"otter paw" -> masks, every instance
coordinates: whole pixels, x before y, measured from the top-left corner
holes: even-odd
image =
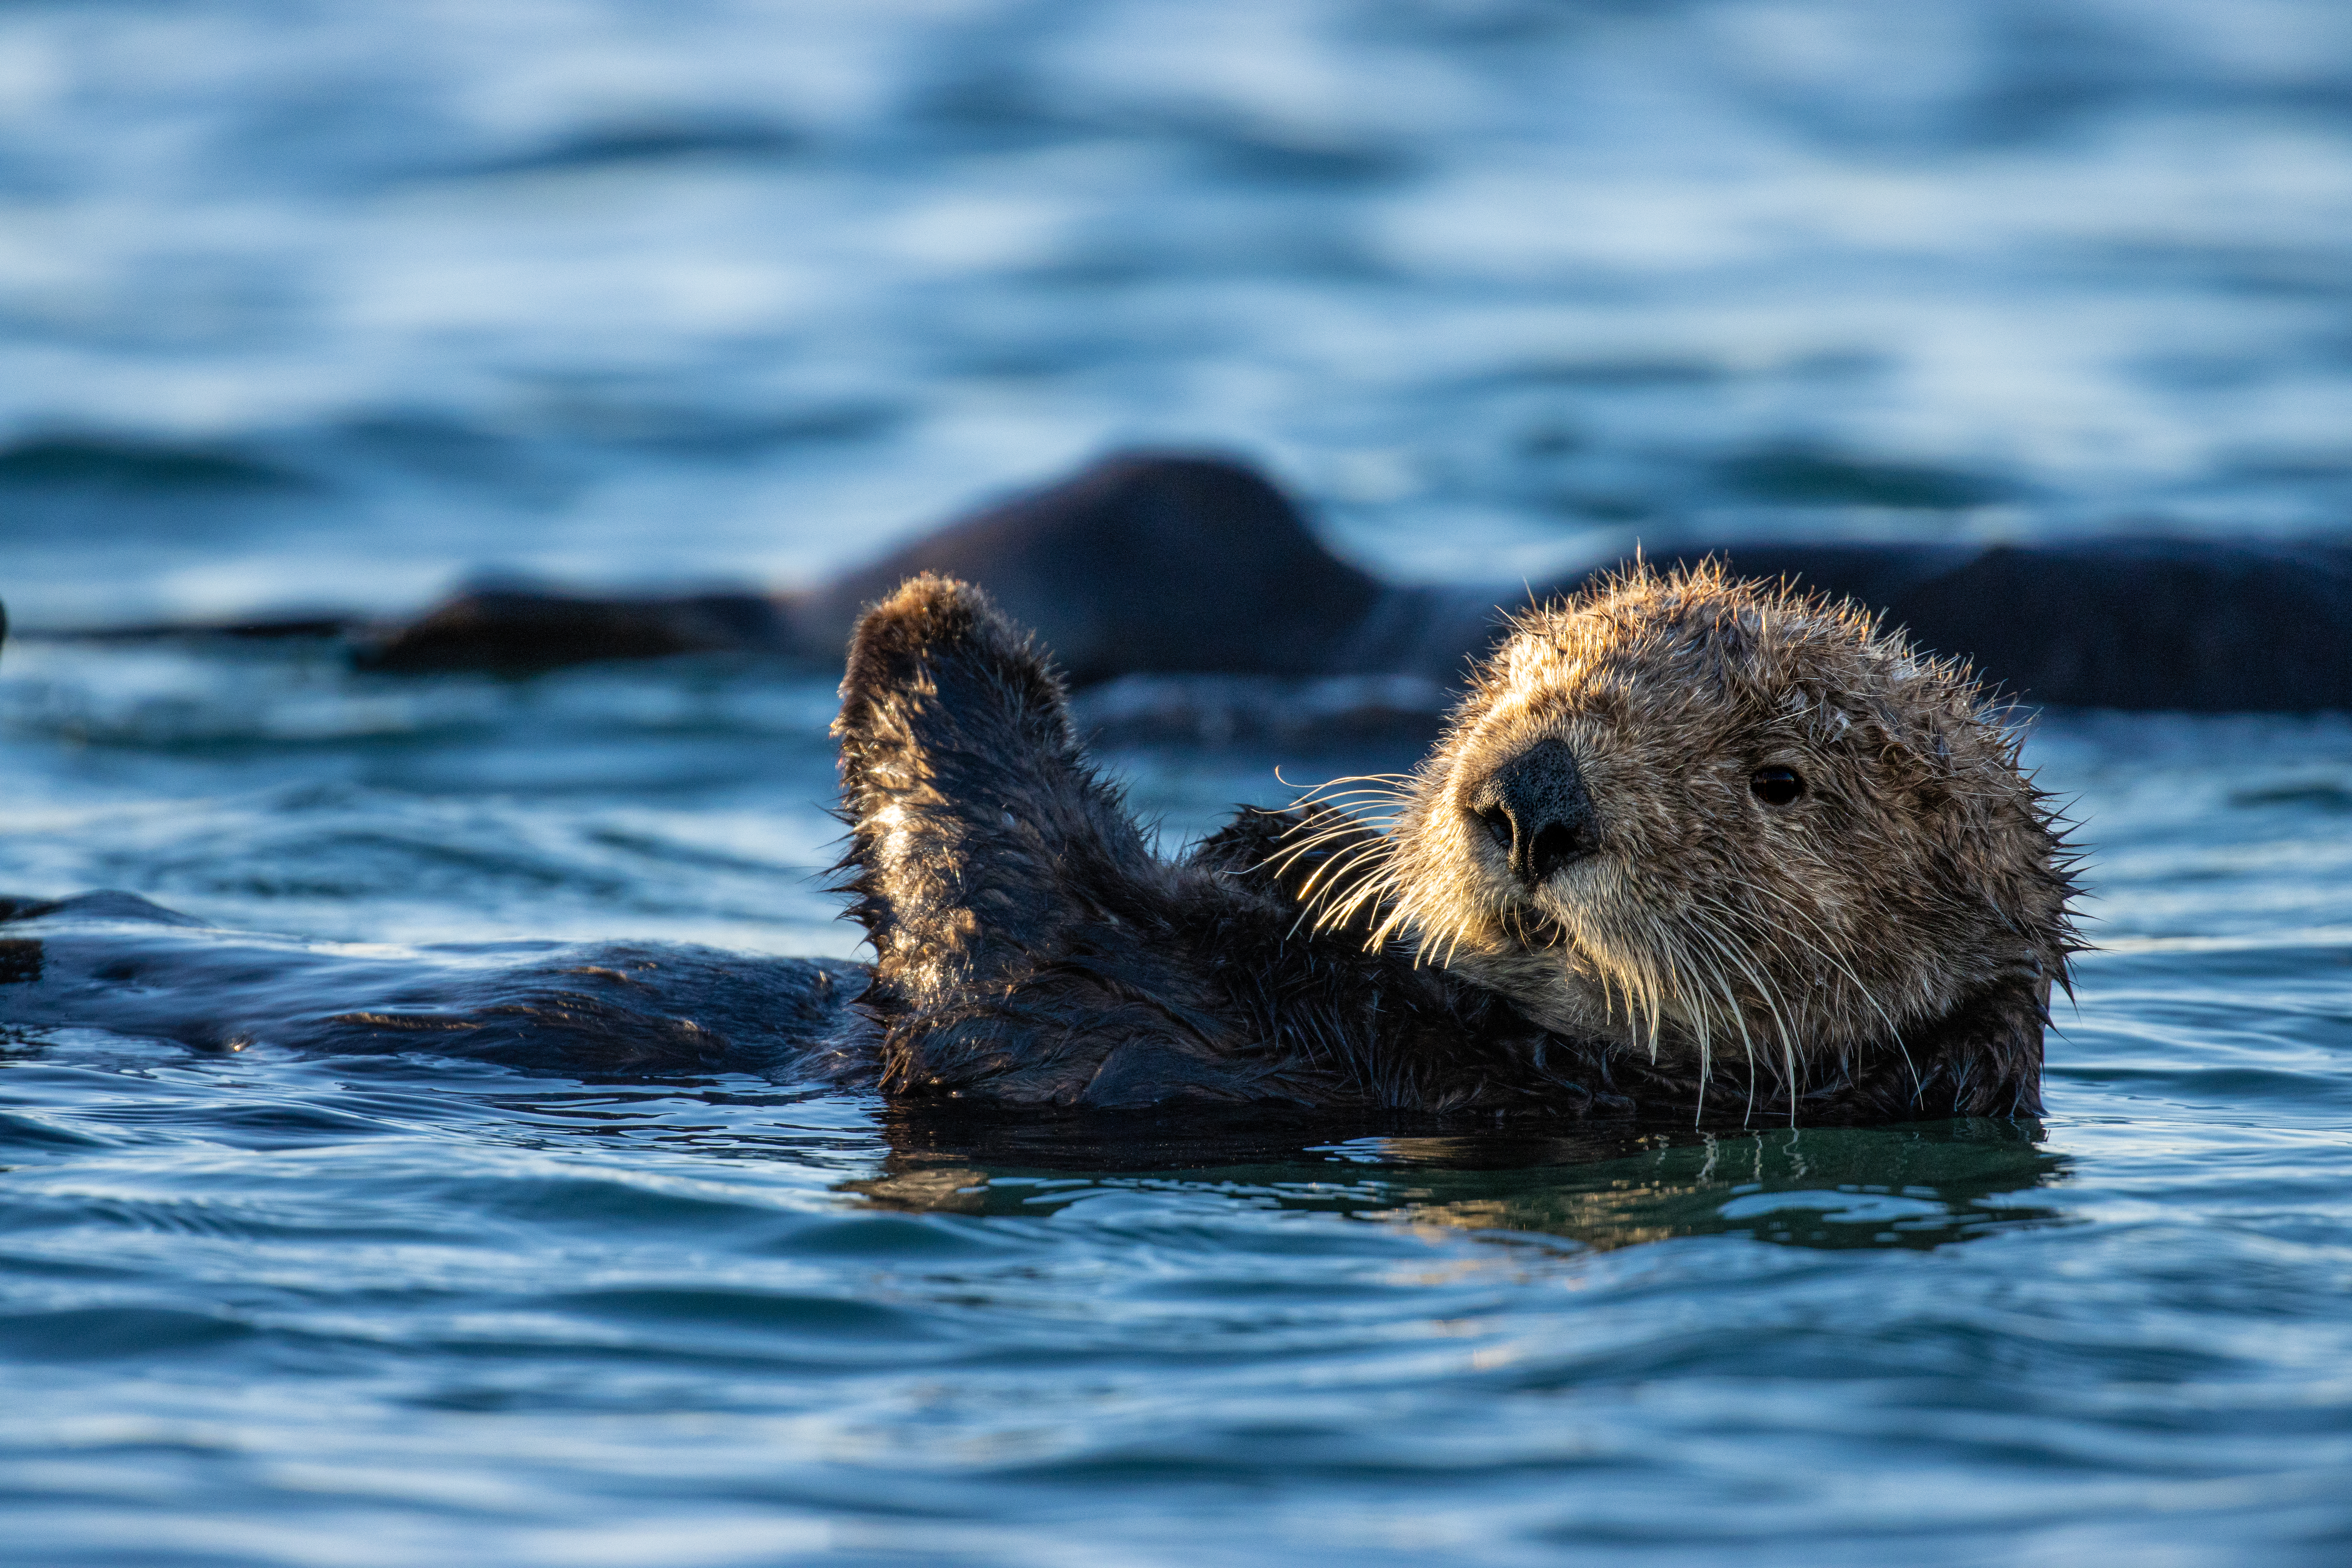
[[[1067,717],[1062,683],[1035,643],[1003,616],[983,591],[967,583],[923,573],[864,613],[852,637],[841,693],[843,707],[833,733],[850,743],[888,724],[907,701],[979,710],[1016,722],[1035,741],[1067,743]]]

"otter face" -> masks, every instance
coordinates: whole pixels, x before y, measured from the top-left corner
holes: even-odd
[[[1808,1062],[1886,1046],[1995,984],[2063,981],[2071,936],[2056,819],[2018,768],[2015,741],[1965,670],[1918,657],[1861,609],[1728,578],[1711,567],[1664,576],[1641,570],[1525,617],[1477,673],[1443,742],[1412,779],[1383,865],[1370,879],[1387,905],[1381,934],[1408,933],[1428,956],[1506,995],[1550,1028],[1707,1063],[1728,1050],[1800,1084]]]

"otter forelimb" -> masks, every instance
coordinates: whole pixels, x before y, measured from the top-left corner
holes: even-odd
[[[1303,818],[1296,813],[1246,815],[1181,863],[1160,858],[1072,734],[1060,682],[1041,653],[968,584],[921,575],[866,615],[852,641],[839,721],[844,816],[852,828],[845,886],[877,952],[873,983],[857,1005],[880,1026],[884,1092],[1037,1106],[1139,1107],[1175,1100],[1443,1110],[1526,1110],[1560,1117],[1628,1111],[1596,1056],[1524,1020],[1501,1001],[1358,931],[1315,933],[1267,856]]]

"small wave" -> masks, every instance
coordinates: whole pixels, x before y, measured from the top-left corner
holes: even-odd
[[[2329,780],[2298,784],[2286,784],[2233,792],[2228,797],[2230,805],[2245,808],[2277,806],[2304,806],[2332,815],[2352,814],[2352,790]]]
[[[1717,467],[1717,477],[1727,488],[1755,500],[1777,505],[1861,507],[1899,510],[1958,511],[1991,504],[2011,497],[2012,487],[1990,476],[1936,465],[1867,458],[1808,446],[1769,447],[1723,459]]]
[[[215,648],[150,644],[111,647],[96,645],[34,643],[14,652],[0,685],[0,725],[21,731],[67,738],[79,744],[153,748],[212,747],[226,743],[337,744],[373,738],[416,737],[487,731],[511,715],[512,695],[491,681],[446,681],[412,689],[357,680],[349,676],[340,644],[318,638],[315,646],[293,647],[281,642],[233,658]]]
[[[2226,935],[2172,935],[2117,936],[2100,940],[2077,964],[2095,961],[2095,954],[2132,955],[2174,953],[2278,953],[2285,963],[2299,952],[2336,954],[2352,946],[2352,927],[2324,926],[2295,929],[2269,929],[2257,932]]]
[[[176,442],[125,436],[57,434],[22,437],[0,448],[0,485],[34,489],[69,489],[142,492],[225,492],[308,489],[317,482],[305,473],[230,445]]]
[[[453,171],[463,175],[503,175],[606,169],[705,159],[772,159],[790,155],[805,146],[805,138],[794,129],[779,121],[751,119],[699,121],[647,119],[581,128],[531,149],[487,158]]]
[[[216,1312],[122,1305],[39,1310],[0,1315],[0,1350],[29,1362],[107,1361],[143,1357],[184,1357],[195,1352],[219,1350],[254,1337],[255,1328]]]

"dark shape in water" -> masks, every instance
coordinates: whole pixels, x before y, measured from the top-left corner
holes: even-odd
[[[803,137],[786,126],[765,121],[742,120],[707,122],[650,121],[635,123],[617,123],[583,131],[539,149],[469,165],[463,174],[489,175],[592,169],[667,163],[694,158],[772,158],[800,150]]]
[[[0,484],[61,489],[102,489],[142,492],[278,490],[311,488],[313,481],[299,472],[226,447],[163,442],[135,437],[58,434],[29,437],[0,448]]]
[[[1244,466],[1216,458],[1133,453],[1108,459],[1061,483],[979,512],[814,591],[781,595],[732,593],[611,598],[518,589],[466,595],[393,628],[342,623],[361,668],[396,674],[477,668],[524,673],[593,660],[729,651],[833,663],[859,612],[919,571],[958,576],[983,586],[1055,648],[1079,687],[1125,675],[1234,675],[1289,679],[1391,673],[1449,682],[1499,637],[1501,616],[1491,595],[1464,589],[1386,585],[1325,550],[1282,493]],[[1745,542],[1690,546],[1651,559],[1662,567],[1717,556],[1739,575],[1787,578],[1884,613],[1926,651],[1969,658],[1990,681],[2030,702],[2137,710],[2308,711],[2352,707],[2352,547],[2336,539],[2259,544],[2140,536],[2046,544],[1940,545]],[[238,635],[315,634],[326,622],[311,616],[237,624]],[[1614,560],[1535,590],[1538,598],[1576,591]]]
[[[1778,503],[1830,507],[1853,506],[1902,510],[1956,510],[1989,504],[2005,498],[2007,488],[1978,475],[1925,465],[1869,460],[1809,447],[1790,447],[1755,452],[1721,463],[1717,471],[1726,484],[1751,497]]]
[[[495,589],[468,593],[445,603],[383,645],[362,644],[353,660],[363,670],[406,674],[463,670],[529,674],[596,659],[631,659],[709,652],[776,649],[781,637],[773,604],[755,595],[721,593],[613,600],[519,589]]]
[[[1222,674],[1286,678],[1396,673],[1450,682],[1500,634],[1496,601],[1474,590],[1386,585],[1326,551],[1286,497],[1248,468],[1222,459],[1130,453],[944,528],[822,588],[797,595],[594,599],[550,594],[458,600],[362,644],[362,662],[382,671],[547,668],[590,659],[732,649],[832,663],[859,610],[921,570],[982,584],[1059,652],[1076,686],[1130,674]],[[2250,544],[2140,536],[2034,545],[1937,545],[1745,542],[1694,544],[1652,559],[1663,567],[1717,555],[1742,575],[1790,578],[1834,596],[1851,596],[1907,627],[1916,647],[1969,659],[1995,684],[2032,702],[2138,710],[2304,711],[2352,707],[2352,550],[2337,540]],[[1594,574],[1582,571],[1536,590],[1538,597],[1575,591]],[[1911,475],[1909,496],[1959,500]]]
[[[1127,673],[1226,673],[1298,677],[1376,668],[1348,656],[1349,643],[1382,597],[1381,583],[1326,552],[1290,500],[1261,476],[1239,463],[1197,457],[1132,453],[1106,459],[1055,486],[1018,497],[926,536],[815,591],[782,601],[793,647],[812,658],[836,659],[861,612],[922,571],[981,583],[1007,614],[1051,645],[1068,679],[1079,686]]]
[[[2246,809],[2283,805],[2309,807],[2333,816],[2352,813],[2352,791],[2338,784],[2324,781],[2310,781],[2298,784],[2283,784],[2272,787],[2234,791],[2228,797],[2231,805]]]
[[[0,986],[37,982],[42,977],[45,966],[44,951],[39,942],[18,939],[0,940]]]
[[[263,1046],[355,1056],[415,1051],[593,1078],[770,1071],[790,1066],[855,1021],[843,1005],[864,981],[863,965],[734,955],[695,947],[523,942],[357,951],[210,928],[131,894],[104,891],[61,901],[0,900],[16,982],[0,994],[0,1022],[20,1033],[83,1027],[210,1051]]]

